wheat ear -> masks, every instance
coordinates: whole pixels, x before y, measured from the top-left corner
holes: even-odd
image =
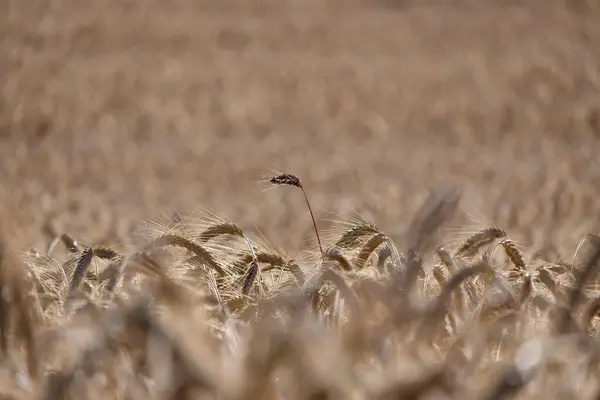
[[[358,311],[358,306],[359,304],[357,296],[353,289],[347,283],[344,278],[333,270],[326,268],[322,272],[319,278],[319,287],[327,281],[328,281],[334,284],[342,296],[348,303],[351,307],[354,312]]]
[[[201,243],[205,243],[210,240],[218,236],[228,234],[228,235],[241,237],[245,242],[253,257],[254,261],[258,262],[256,253],[250,241],[244,234],[241,228],[236,225],[232,223],[219,223],[221,224],[216,224],[209,227],[200,234],[199,240]]]
[[[453,271],[447,267],[447,265],[443,262],[439,264],[434,265],[432,273],[438,284],[441,291],[445,287]],[[454,297],[455,303],[459,306],[461,310],[465,310],[467,305],[465,293],[464,289],[460,285],[454,293]],[[446,265],[446,269],[442,268]]]
[[[221,235],[243,236],[243,231],[236,225],[232,223],[218,223],[220,224],[211,225],[201,233],[198,239],[201,243],[205,243],[210,240]]]
[[[505,238],[506,234],[504,230],[494,227],[490,227],[479,231],[470,237],[458,248],[456,252],[456,256],[470,256],[475,254],[479,248],[491,243],[496,239]]]
[[[324,252],[324,258],[334,261],[339,265],[340,269],[347,272],[352,270],[350,263],[340,250],[336,248],[331,248]]]
[[[205,262],[215,270],[221,276],[225,276],[225,272],[221,266],[217,263],[211,253],[201,246],[181,236],[170,234],[166,234],[155,238],[146,248],[146,252],[158,247],[169,246],[174,246],[181,247],[195,254],[199,257],[199,259]]]
[[[517,248],[515,244],[511,239],[505,239],[500,242],[505,252],[517,271],[524,272],[526,267],[523,256]]]
[[[358,242],[362,237],[379,233],[379,229],[372,223],[362,223],[353,226],[344,232],[344,233],[335,244],[335,246],[344,249],[352,248],[356,246]]]
[[[486,263],[477,263],[475,265],[461,269],[460,271],[454,274],[442,288],[441,292],[436,299],[431,310],[431,318],[436,319],[441,318],[445,313],[446,308],[451,295],[462,283],[473,276],[481,274],[485,272],[487,267]]]
[[[273,185],[278,186],[286,185],[295,187],[300,189],[302,192],[310,214],[313,224],[319,247],[321,255],[323,255],[323,250],[319,233],[312,209],[305,190],[303,185],[301,181],[297,176],[290,174],[283,174],[273,177],[269,180]]]
[[[285,266],[287,262],[284,258],[277,254],[260,251],[254,255],[250,255],[246,254],[240,256],[237,260],[232,263],[234,269],[239,269],[243,268],[251,262],[254,261],[261,263],[272,265],[274,267],[281,267]],[[264,268],[263,271],[267,271],[272,268]]]
[[[357,269],[362,269],[365,265],[370,256],[376,249],[378,247],[387,240],[389,239],[386,235],[382,233],[378,233],[370,238],[361,249],[354,262]]]
[[[243,282],[242,290],[242,294],[244,295],[248,295],[256,277],[257,276],[259,271],[259,267],[257,263],[254,261],[252,261],[249,267]]]
[[[77,259],[76,266],[71,280],[70,291],[71,293],[76,289],[78,289],[81,283],[84,279],[88,268],[92,260],[93,256],[93,250],[91,247],[87,247],[80,255]]]

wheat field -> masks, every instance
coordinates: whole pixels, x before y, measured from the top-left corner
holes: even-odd
[[[0,393],[6,399],[533,399],[600,399],[599,291],[596,270],[600,256],[600,163],[598,159],[600,122],[600,3],[594,0],[436,0],[247,0],[7,1],[0,4]]]

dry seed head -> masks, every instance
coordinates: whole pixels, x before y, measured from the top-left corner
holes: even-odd
[[[118,259],[122,258],[122,255],[110,248],[105,246],[100,246],[96,247],[93,247],[92,250],[93,255],[99,258],[112,260],[113,259]]]
[[[501,243],[508,257],[514,266],[518,271],[524,271],[526,267],[523,257],[521,253],[517,248],[515,244],[512,240],[508,239],[503,239]]]
[[[475,254],[480,248],[489,244],[493,242],[494,240],[507,237],[504,230],[494,227],[490,227],[482,230],[476,233],[470,237],[460,246],[456,252],[456,256],[471,256]]]
[[[211,253],[201,246],[181,236],[170,234],[165,234],[154,239],[150,244],[146,246],[146,252],[156,248],[167,246],[172,246],[181,247],[195,254],[199,259],[207,264],[222,276],[224,276],[225,272],[221,266],[215,260]]]
[[[346,231],[335,244],[335,246],[345,249],[352,248],[358,244],[359,240],[365,236],[376,234],[380,232],[378,228],[374,224],[370,223],[364,223],[357,225],[353,226]]]
[[[204,243],[218,236],[227,234],[233,236],[243,236],[243,231],[236,224],[230,223],[223,223],[210,226],[201,233],[198,240],[202,243]]]
[[[297,176],[288,173],[284,173],[269,179],[269,182],[275,185],[286,185],[293,186],[299,188],[303,188],[302,184],[300,180]]]
[[[429,319],[437,320],[441,319],[446,312],[447,308],[449,305],[449,301],[452,294],[463,282],[472,277],[484,273],[487,267],[484,263],[478,263],[462,269],[453,275],[443,287],[440,293],[434,302],[430,311]]]
[[[250,264],[243,282],[242,290],[242,294],[244,295],[248,295],[257,275],[259,271],[259,267],[257,263],[253,260]]]
[[[364,268],[367,261],[372,253],[382,244],[389,239],[386,235],[382,233],[378,233],[370,238],[365,244],[362,248],[354,261],[354,264],[357,269],[361,269]]]
[[[227,234],[233,236],[241,237],[245,242],[254,260],[258,262],[254,247],[248,238],[244,234],[241,228],[239,228],[236,224],[228,222],[224,222],[212,225],[205,229],[200,235],[199,240],[201,243],[205,243],[210,240],[218,236]]]
[[[348,305],[356,311],[359,303],[358,302],[357,296],[353,289],[351,288],[343,277],[334,271],[330,269],[326,269],[321,273],[320,280],[320,287],[324,282],[328,281],[332,282],[336,287],[343,298],[347,301]]]
[[[335,248],[329,248],[324,254],[324,258],[334,261],[339,265],[340,269],[347,272],[353,270],[349,262],[339,249]]]
[[[256,253],[256,256],[249,254],[240,255],[233,264],[233,268],[232,268],[234,272],[244,268],[252,261],[271,265],[275,267],[282,267],[286,265],[287,261],[277,254],[260,251]]]
[[[87,247],[81,254],[78,258],[71,282],[70,290],[72,291],[78,288],[83,280],[85,279],[85,275],[94,255],[91,247]]]

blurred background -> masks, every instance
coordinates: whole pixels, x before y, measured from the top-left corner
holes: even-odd
[[[327,229],[326,220],[362,216],[397,238],[430,190],[445,181],[463,187],[460,229],[474,229],[494,223],[534,251],[553,243],[568,258],[583,235],[598,228],[600,165],[597,155],[600,128],[600,1],[545,0],[410,1],[392,0],[102,0],[5,0],[0,3],[0,201],[12,209],[24,233],[23,249],[47,245],[42,226],[50,220],[60,230],[91,243],[116,234],[125,239],[138,222],[176,211],[204,209],[224,214],[244,228],[256,227],[291,254],[306,247],[312,228],[301,194],[287,187],[266,191],[260,179],[273,168],[289,169],[303,180],[321,227]]]

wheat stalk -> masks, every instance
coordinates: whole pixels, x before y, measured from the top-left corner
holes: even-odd
[[[270,178],[269,181],[270,183],[276,186],[280,186],[285,185],[294,187],[299,188],[302,192],[310,214],[315,232],[319,247],[321,255],[323,255],[323,250],[319,233],[312,209],[309,201],[304,187],[302,183],[298,177],[292,174],[286,173]]]

